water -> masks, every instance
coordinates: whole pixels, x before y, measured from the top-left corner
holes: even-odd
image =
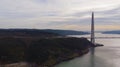
[[[97,44],[98,43],[101,43],[105,45],[102,47],[98,47],[94,49],[95,51],[93,52],[91,51],[87,54],[81,57],[75,58],[75,59],[63,62],[55,66],[56,67],[119,67],[120,65],[120,39],[96,39]],[[113,37],[117,37],[119,36],[120,38],[120,35],[104,34],[97,33],[96,36],[96,37],[99,36],[106,36]],[[79,36],[73,36],[76,37],[81,37]],[[89,36],[90,35],[86,35],[85,36]],[[83,34],[82,38],[84,36],[84,35]]]

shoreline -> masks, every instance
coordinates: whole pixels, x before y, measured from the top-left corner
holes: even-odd
[[[87,49],[82,53],[80,54],[81,53],[76,53],[79,55],[74,56],[70,58],[66,58],[62,60],[55,63],[56,64],[48,65],[39,65],[34,63],[30,63],[25,61],[21,62],[8,64],[2,65],[0,65],[0,67],[4,66],[5,67],[28,67],[32,66],[35,67],[33,66],[40,67],[53,67],[63,62],[71,60],[75,58],[80,57],[88,53],[89,51],[89,49]]]
[[[7,46],[4,46],[9,48],[8,52],[11,51],[9,52],[13,55],[13,59],[15,55],[17,62],[14,62],[14,59],[9,60],[9,55],[6,55],[6,61],[4,62],[2,61],[1,60],[0,65],[3,65],[5,67],[54,67],[56,65],[65,61],[68,61],[77,57],[80,57],[88,53],[89,51],[89,49],[93,44],[85,38],[67,37],[69,38],[51,38],[45,39],[47,38],[39,39],[34,39],[29,41],[32,43],[26,44],[29,40],[25,41],[27,40],[24,41],[24,39],[18,38],[13,38],[1,39],[2,44],[3,42],[3,47],[5,43],[6,45]],[[21,46],[21,50],[15,49],[11,46],[9,46],[10,44],[6,42],[9,42],[14,45],[13,46],[18,44]],[[12,51],[9,50],[13,50],[15,51],[17,50],[17,53]],[[28,47],[26,48],[23,46],[28,45]],[[18,52],[23,52],[24,54],[24,55],[20,53]],[[19,48],[19,46],[14,46],[17,48]],[[9,61],[11,61],[10,63],[6,63]],[[41,48],[45,48],[46,49],[41,49]],[[16,55],[20,55],[21,56],[16,56]],[[4,48],[4,49],[8,50],[5,48]],[[8,61],[7,59],[8,56]],[[32,50],[32,54],[31,52]],[[21,57],[22,56],[24,57]],[[3,59],[4,61],[4,58]]]
[[[88,50],[87,52],[80,54],[78,55],[80,56],[76,56],[72,58],[68,58],[67,60],[64,60],[55,64],[55,65],[49,67],[53,67],[63,62],[69,61],[75,58],[80,57],[88,53],[90,51]]]

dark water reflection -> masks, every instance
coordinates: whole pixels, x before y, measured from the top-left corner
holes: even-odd
[[[111,67],[113,65],[108,63],[107,64],[106,60],[105,60],[101,58],[102,56],[101,54],[101,57],[97,56],[96,57],[95,48],[91,48],[90,51],[91,49],[90,54],[90,55],[89,61],[90,59],[89,63],[91,64],[86,67]]]
[[[91,64],[90,62],[90,67],[95,67],[95,57],[94,52],[95,54],[95,48],[90,48],[91,50],[90,56],[90,60]]]

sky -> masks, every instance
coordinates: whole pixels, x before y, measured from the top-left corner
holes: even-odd
[[[120,30],[120,0],[0,0],[0,28],[6,28],[4,29],[13,28],[21,28],[38,29],[63,29],[74,30],[89,31],[90,29],[91,17],[91,13],[94,12],[95,14],[95,30],[99,31],[114,30]]]

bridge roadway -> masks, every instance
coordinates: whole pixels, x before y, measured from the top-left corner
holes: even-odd
[[[120,39],[120,37],[95,37],[95,39]],[[90,39],[92,37],[84,37]]]

